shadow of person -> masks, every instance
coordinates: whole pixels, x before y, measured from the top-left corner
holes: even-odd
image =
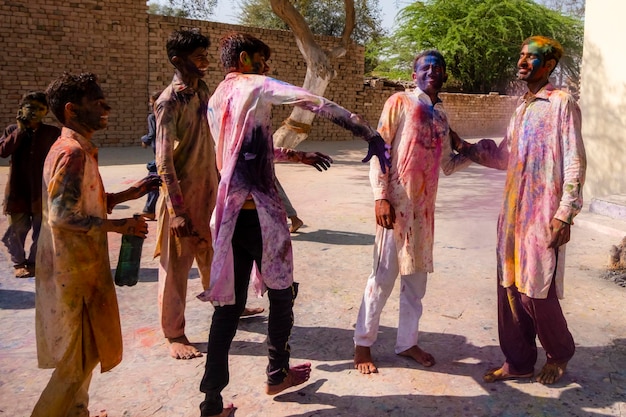
[[[292,241],[304,241],[329,244],[342,245],[342,246],[349,245],[361,245],[366,246],[374,244],[374,236],[375,235],[343,231],[321,229],[313,232],[302,233],[292,236]]]
[[[14,310],[25,309],[30,309],[35,308],[35,292],[29,291],[0,289],[0,309]]]

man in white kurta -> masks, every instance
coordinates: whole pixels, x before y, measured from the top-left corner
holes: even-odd
[[[421,350],[417,344],[419,323],[422,312],[422,300],[426,287],[427,273],[433,271],[433,240],[435,203],[440,169],[448,175],[469,165],[470,161],[452,151],[449,139],[449,125],[438,94],[446,78],[444,58],[437,51],[431,50],[420,54],[415,58],[413,78],[418,86],[413,91],[397,93],[388,99],[381,114],[378,130],[386,142],[391,145],[391,168],[384,174],[375,163],[371,163],[370,178],[376,202],[376,218],[377,222],[373,269],[367,282],[355,329],[355,367],[362,373],[378,372],[371,358],[370,348],[376,340],[382,310],[393,288],[396,278],[400,273],[401,283],[399,320],[395,350],[396,354],[411,357],[425,366],[432,366],[435,362],[433,356]]]

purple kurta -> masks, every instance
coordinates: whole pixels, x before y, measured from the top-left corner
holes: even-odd
[[[341,125],[355,134],[367,139],[375,135],[375,131],[347,110],[324,98],[313,94],[305,89],[262,75],[230,72],[218,86],[210,100],[208,111],[208,122],[217,147],[216,156],[218,169],[221,173],[216,206],[212,220],[214,244],[214,257],[211,270],[211,286],[208,298],[217,304],[234,304],[234,276],[232,246],[232,237],[239,212],[245,200],[250,197],[254,200],[262,230],[263,248],[261,274],[263,284],[273,289],[286,289],[293,283],[293,265],[290,235],[285,220],[286,215],[282,203],[275,187],[274,161],[287,158],[287,152],[281,149],[274,150],[271,127],[271,110],[273,105],[294,105],[304,108]],[[262,285],[257,281],[252,284],[259,291],[263,291]]]

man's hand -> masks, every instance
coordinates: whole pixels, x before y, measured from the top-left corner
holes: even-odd
[[[318,152],[303,152],[301,155],[301,162],[305,164],[310,165],[314,167],[321,172],[328,169],[333,161],[331,157],[325,154]]]
[[[133,235],[145,239],[148,232],[148,225],[143,217],[137,215],[132,218],[117,219],[111,220],[105,220],[105,231],[109,232],[114,232],[126,235]]]
[[[369,162],[372,156],[376,155],[379,160],[382,172],[386,173],[387,168],[391,167],[390,154],[390,145],[386,144],[382,137],[378,133],[370,139],[369,138],[368,145],[368,152],[366,156],[361,162],[365,163]]]
[[[134,200],[141,197],[148,193],[148,192],[157,190],[161,185],[162,181],[159,175],[151,174],[138,181],[130,188],[136,188],[136,193],[133,197]]]
[[[557,219],[553,218],[550,224],[551,236],[551,240],[548,246],[550,248],[557,248],[567,243],[570,239],[570,224]]]
[[[393,229],[393,225],[395,222],[395,210],[388,200],[384,199],[376,200],[375,205],[375,210],[376,220],[377,224],[385,228],[389,229]]]
[[[464,142],[462,138],[454,131],[450,128],[449,131],[450,140],[451,148],[456,151],[462,154],[461,150],[463,147]]]
[[[27,118],[23,113],[22,109],[20,108],[17,112],[16,120],[16,124],[17,124],[19,130],[23,131],[27,129],[29,126],[29,122]]]
[[[170,230],[173,235],[177,237],[188,237],[193,235],[193,228],[191,220],[187,214],[183,214],[175,217],[170,220]]]

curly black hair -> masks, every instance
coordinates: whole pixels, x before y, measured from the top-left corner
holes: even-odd
[[[34,101],[42,104],[48,107],[48,103],[47,98],[45,92],[37,91],[32,91],[23,95],[19,103],[19,107],[21,107],[26,103]]]
[[[102,91],[97,81],[97,76],[92,73],[84,73],[77,75],[66,72],[55,80],[47,87],[46,92],[48,99],[50,111],[53,113],[60,123],[65,124],[64,107],[68,103],[80,104],[83,98],[97,94],[101,94]]]
[[[238,67],[240,53],[245,51],[251,56],[258,52],[262,54],[266,60],[269,60],[271,55],[271,51],[270,47],[259,39],[251,35],[239,32],[231,32],[220,38],[220,59],[223,67],[226,72],[232,71]]]
[[[185,57],[192,53],[196,49],[200,47],[207,48],[211,45],[208,36],[202,35],[198,29],[180,29],[171,33],[166,43],[166,47],[168,58],[171,62],[174,56]]]

